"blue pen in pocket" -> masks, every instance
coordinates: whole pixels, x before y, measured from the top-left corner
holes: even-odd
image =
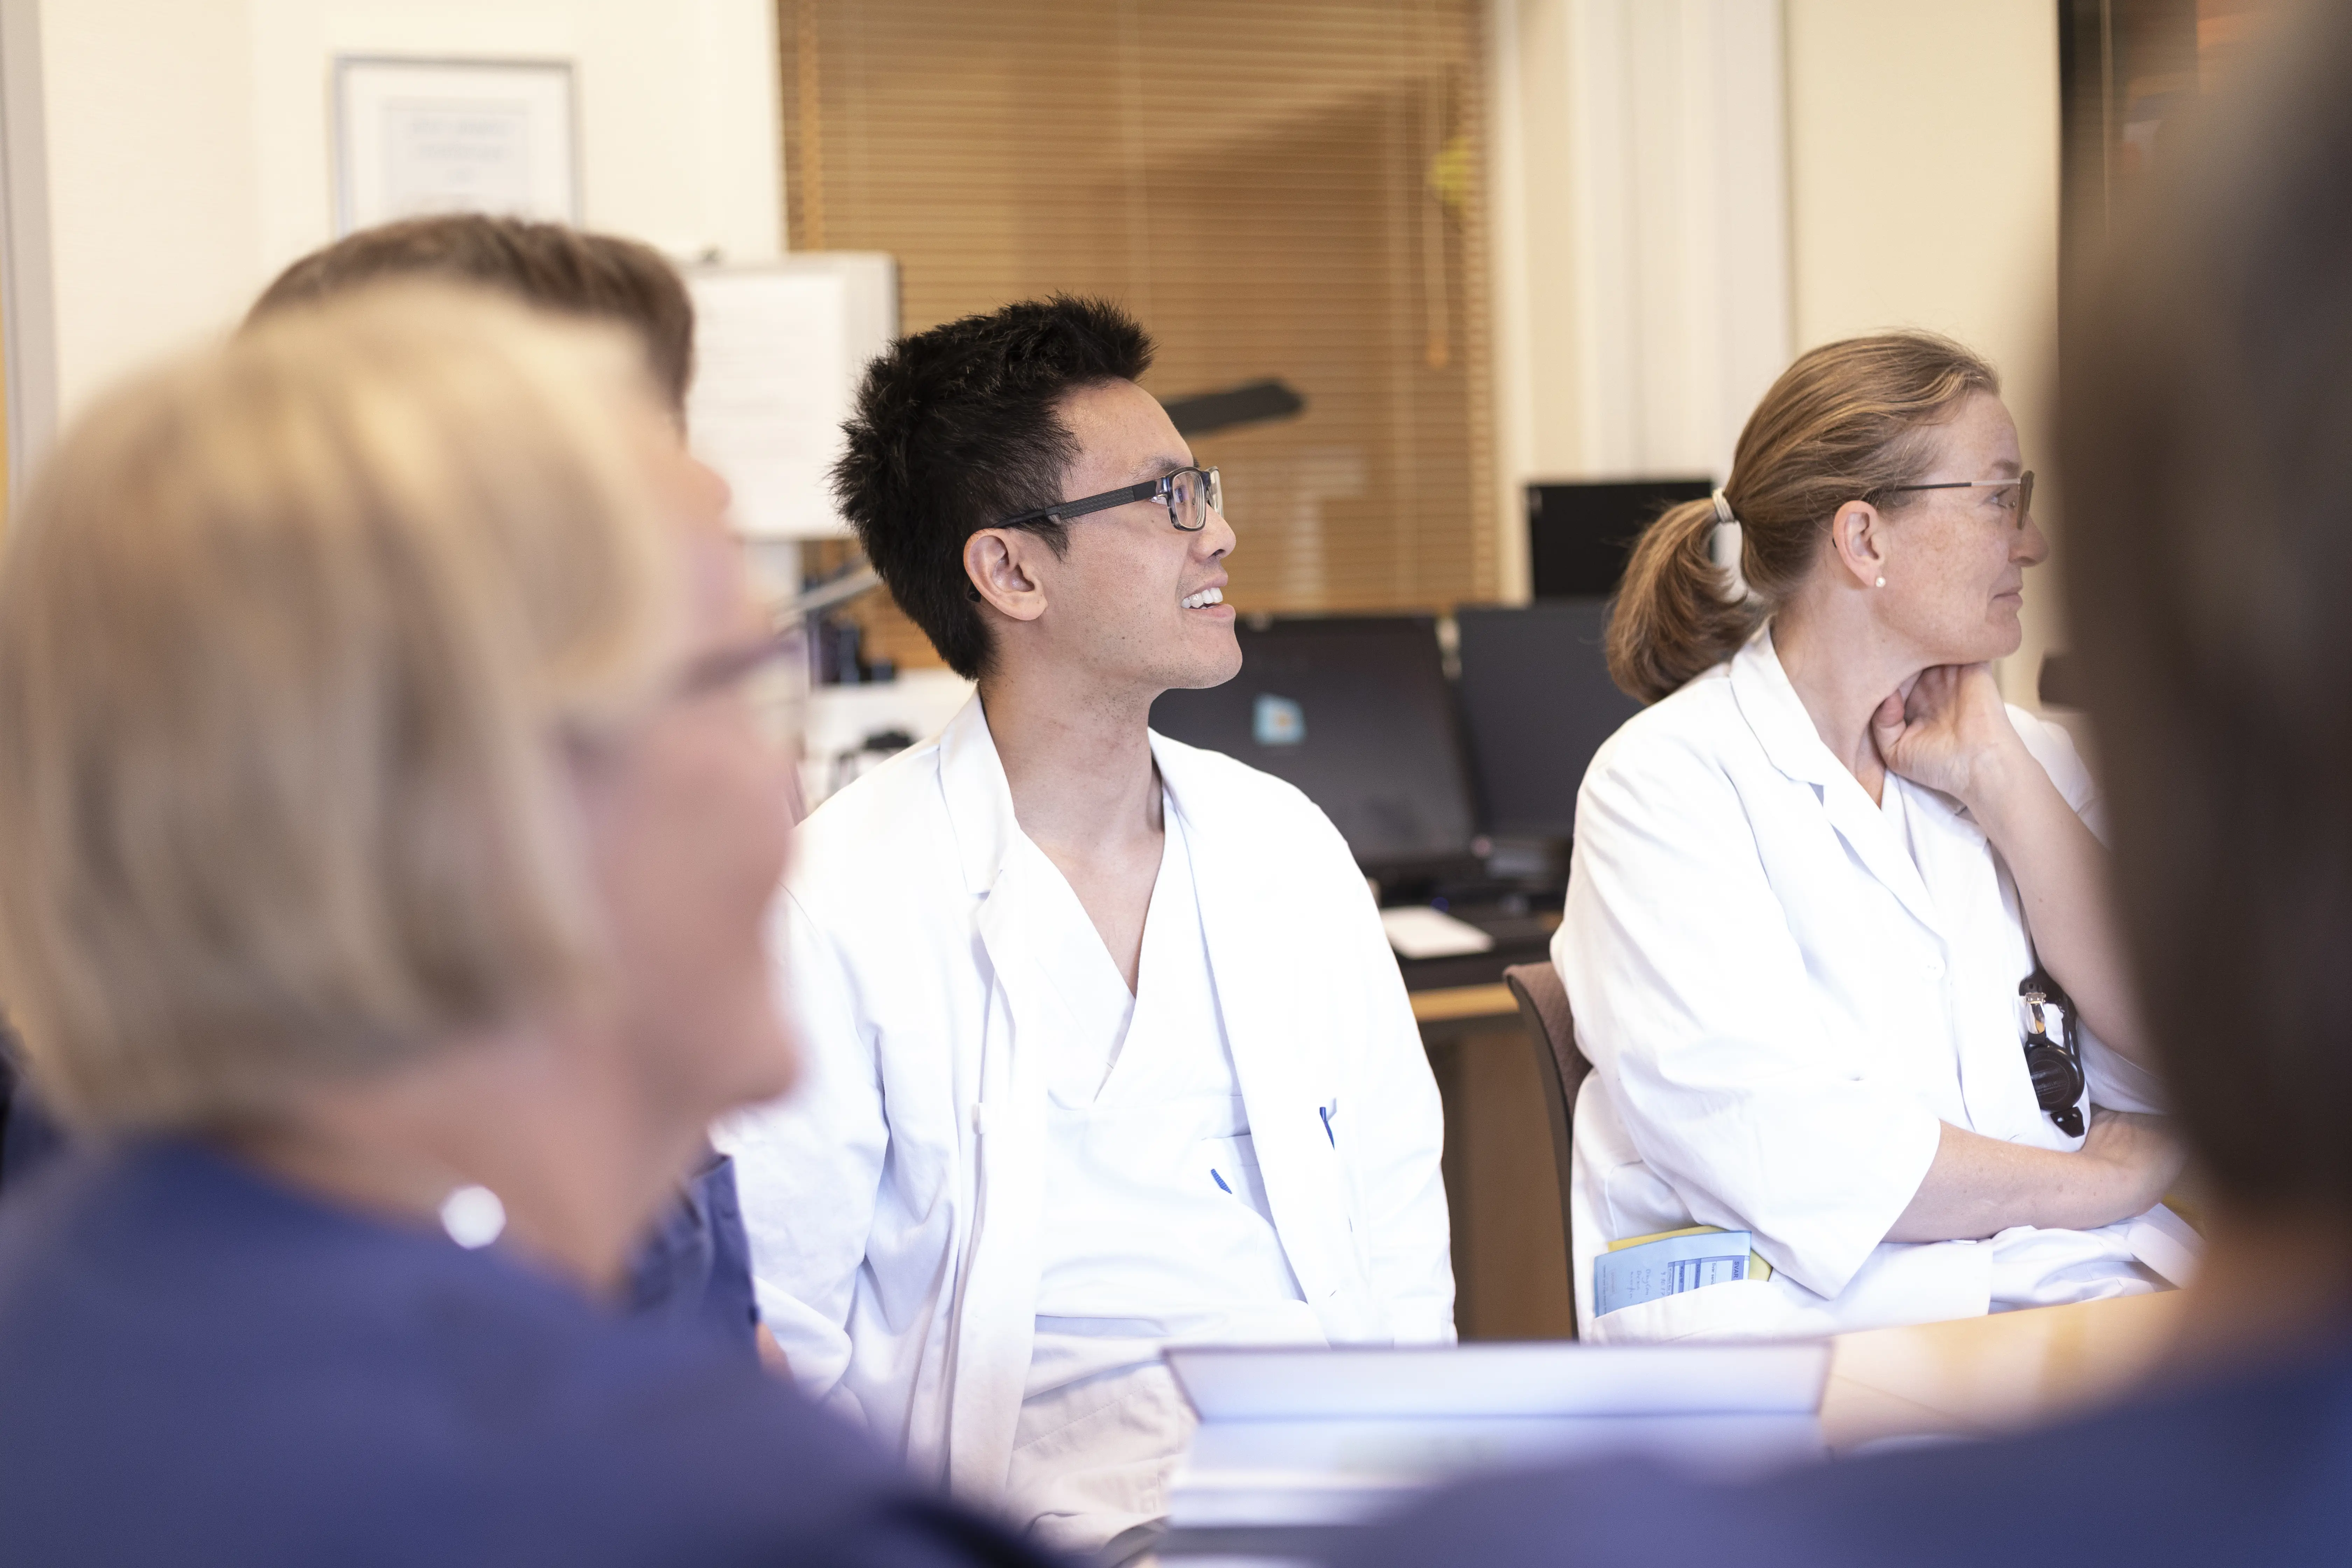
[[[1336,1134],[1333,1125],[1333,1119],[1336,1113],[1338,1102],[1335,1099],[1329,1105],[1318,1107],[1318,1116],[1321,1121],[1328,1141],[1332,1147],[1336,1148]]]
[[[1221,1190],[1231,1195],[1233,1190],[1219,1173],[1213,1167],[1211,1173],[1213,1179]]]

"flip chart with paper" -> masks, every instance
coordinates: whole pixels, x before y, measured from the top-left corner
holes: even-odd
[[[697,311],[697,373],[687,409],[693,447],[732,486],[737,527],[754,539],[801,540],[840,536],[849,531],[832,503],[827,477],[843,447],[842,430],[866,365],[898,334],[896,264],[888,255],[842,252],[801,255],[755,266],[699,269],[688,275]]]

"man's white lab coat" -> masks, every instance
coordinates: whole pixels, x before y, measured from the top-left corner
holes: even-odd
[[[2019,1229],[1981,1243],[1890,1244],[1883,1239],[1927,1174],[1943,1123],[2054,1151],[2079,1147],[2038,1107],[2022,1053],[2019,984],[2033,964],[2012,881],[1984,835],[1955,800],[1889,774],[1880,805],[1824,745],[1779,661],[1766,629],[1734,658],[1633,719],[1596,754],[1580,790],[1566,916],[1553,944],[1583,1051],[1595,1067],[1577,1106],[1571,1206],[1580,1332],[1605,1340],[1822,1333],[2150,1289],[2116,1226],[2090,1233]],[[1610,1242],[1699,1224],[1748,1230],[1774,1277],[1711,1286],[1592,1318],[1592,1260]],[[2063,731],[2012,708],[2012,721],[2071,805],[2098,827],[2094,784]],[[2153,1079],[2083,1031],[2090,1098],[2116,1110],[2155,1110]]]
[[[963,1496],[989,1500],[1003,1488],[1029,1362],[1037,1292],[1046,1068],[1069,1021],[1033,952],[1040,878],[1058,874],[1021,832],[980,700],[974,699],[935,742],[901,753],[827,801],[804,823],[776,914],[780,975],[807,1060],[803,1086],[783,1102],[740,1120],[719,1140],[735,1158],[762,1313],[802,1384]],[[1152,735],[1151,752],[1190,843],[1214,984],[1276,1228],[1303,1295],[1331,1342],[1431,1342],[1454,1337],[1439,1099],[1400,976],[1364,882],[1337,830],[1295,787],[1236,762]]]

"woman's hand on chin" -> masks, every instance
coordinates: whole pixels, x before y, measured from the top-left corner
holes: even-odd
[[[1886,699],[1872,715],[1870,729],[1874,746],[1886,767],[1906,779],[1953,796],[1976,810],[1981,795],[1996,784],[2022,747],[1988,664],[1934,666]]]

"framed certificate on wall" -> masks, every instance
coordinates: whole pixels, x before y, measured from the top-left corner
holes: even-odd
[[[387,221],[435,213],[469,211],[578,224],[581,216],[572,67],[567,60],[488,60],[345,56],[334,64],[335,230],[338,237]]]

